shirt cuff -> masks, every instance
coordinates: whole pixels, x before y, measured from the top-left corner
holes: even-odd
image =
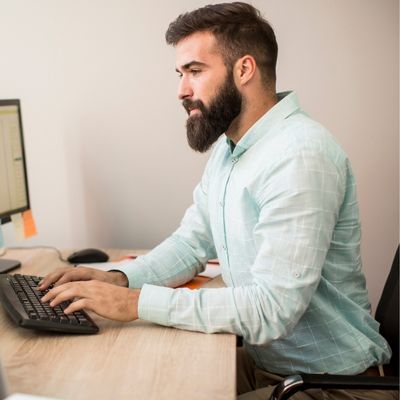
[[[138,307],[138,315],[139,319],[146,320],[160,325],[169,326],[169,307],[174,289],[154,285],[144,284],[140,293]]]
[[[145,282],[147,276],[143,273],[147,270],[135,260],[129,259],[125,259],[120,261],[114,262],[107,262],[107,271],[119,271],[125,274],[128,280],[128,287],[133,288],[141,288]]]

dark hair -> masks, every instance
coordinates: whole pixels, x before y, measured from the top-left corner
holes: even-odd
[[[276,75],[276,65],[278,48],[274,32],[269,23],[263,18],[258,10],[249,4],[241,2],[232,3],[212,4],[180,15],[170,24],[166,33],[166,40],[168,44],[175,45],[184,38],[196,32],[203,31],[208,31],[214,34],[220,47],[225,64],[230,68],[237,59],[247,54],[253,55],[260,70],[263,81],[267,86],[275,85]]]

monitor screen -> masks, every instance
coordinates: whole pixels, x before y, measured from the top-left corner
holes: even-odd
[[[0,100],[0,219],[2,223],[8,222],[11,215],[29,209],[29,198],[23,136],[20,101],[15,99],[13,100]]]

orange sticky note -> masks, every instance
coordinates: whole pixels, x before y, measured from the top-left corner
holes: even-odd
[[[24,226],[24,234],[25,238],[28,238],[37,234],[37,232],[35,222],[32,214],[32,210],[28,210],[22,213],[22,217]]]

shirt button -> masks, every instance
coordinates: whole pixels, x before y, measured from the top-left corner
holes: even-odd
[[[223,245],[222,248],[225,252],[227,249],[225,245]]]
[[[238,160],[238,158],[234,158],[231,160],[232,164],[235,164]]]
[[[219,204],[222,208],[224,204],[223,205],[223,201],[220,201]]]

